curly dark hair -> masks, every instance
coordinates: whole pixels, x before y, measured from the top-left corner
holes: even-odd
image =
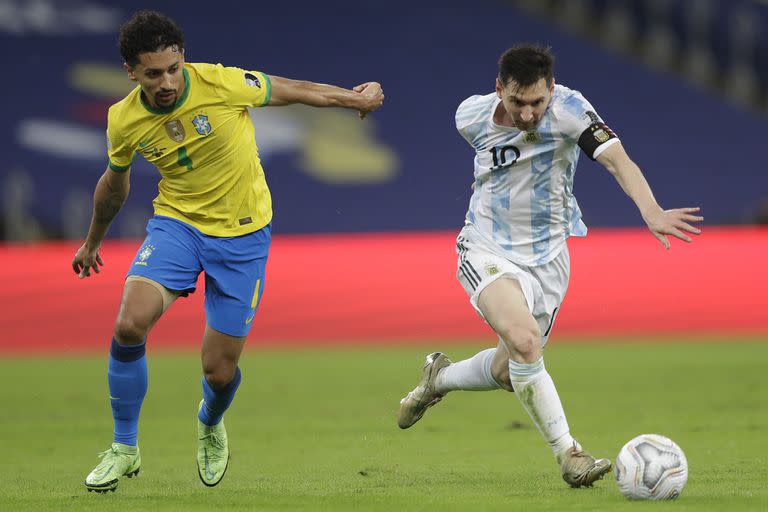
[[[181,51],[184,47],[184,36],[182,31],[172,19],[159,12],[147,10],[142,10],[135,13],[131,19],[126,22],[120,27],[119,38],[119,46],[121,55],[126,63],[133,66],[139,63],[139,53],[161,51],[168,47],[176,46]]]
[[[504,87],[512,80],[520,87],[527,87],[533,85],[544,77],[548,86],[552,83],[553,75],[554,57],[548,48],[532,44],[521,44],[512,47],[504,52],[499,59],[499,79]]]

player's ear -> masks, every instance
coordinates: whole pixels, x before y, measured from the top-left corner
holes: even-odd
[[[126,71],[130,80],[135,81],[136,81],[135,71],[133,67],[124,62],[123,67]]]
[[[500,98],[502,98],[502,92],[503,88],[500,80],[497,76],[496,80],[496,84],[495,87],[497,96]]]
[[[553,94],[554,90],[555,83],[555,79],[553,75],[549,89],[550,94]]]

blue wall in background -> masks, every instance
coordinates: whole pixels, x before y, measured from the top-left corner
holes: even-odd
[[[355,2],[291,3],[289,9],[279,4],[219,1],[206,6],[173,0],[153,5],[175,18],[185,31],[187,60],[214,62],[261,70],[265,73],[347,86],[375,79],[383,84],[386,96],[384,108],[362,123],[354,114],[294,107],[261,109],[254,113],[257,137],[275,203],[275,232],[298,232],[458,228],[463,221],[472,182],[472,150],[454,130],[454,110],[466,96],[492,92],[498,55],[514,42],[531,41],[551,45],[557,57],[556,80],[583,93],[620,137],[631,156],[643,169],[663,207],[700,205],[710,223],[743,222],[768,195],[768,171],[762,146],[768,132],[767,118],[729,106],[713,95],[691,89],[675,78],[657,74],[496,0],[475,0],[457,8],[394,0],[370,8]],[[5,120],[0,125],[3,158],[0,167],[2,214],[7,238],[41,234],[79,238],[85,235],[90,217],[92,189],[106,165],[104,135],[107,107],[131,84],[121,73],[116,41],[117,26],[132,13],[135,3],[103,0],[23,2],[6,0],[0,19],[0,40],[8,66],[1,87]],[[589,226],[638,225],[643,221],[609,173],[582,156],[574,188]],[[156,192],[157,172],[137,156],[133,171],[131,197],[114,226],[113,235],[140,236]]]

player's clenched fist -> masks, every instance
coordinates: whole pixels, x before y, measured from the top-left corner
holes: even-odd
[[[368,113],[376,110],[382,106],[384,99],[384,94],[381,85],[377,82],[366,82],[353,88],[354,91],[359,93],[366,98],[366,106],[360,109],[359,114],[361,119],[365,117]]]

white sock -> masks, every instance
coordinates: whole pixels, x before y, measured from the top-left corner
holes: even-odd
[[[543,357],[532,364],[518,363],[510,359],[509,364],[511,383],[517,397],[552,450],[556,457],[569,448],[573,447],[575,441],[570,434],[568,425],[560,399],[552,379],[544,367]]]
[[[471,358],[454,363],[442,369],[437,376],[435,383],[436,390],[441,393],[446,393],[454,390],[477,391],[493,390],[502,388],[491,375],[491,363],[496,352],[496,348],[491,348],[480,352]]]

